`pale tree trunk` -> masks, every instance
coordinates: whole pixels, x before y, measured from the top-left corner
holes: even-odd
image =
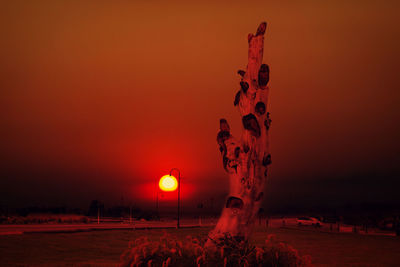
[[[269,89],[267,85],[269,80],[269,66],[262,63],[263,56],[264,36],[266,28],[266,22],[260,24],[255,35],[249,33],[248,38],[249,46],[247,71],[239,70],[238,74],[242,77],[240,83],[241,88],[235,97],[234,105],[238,107],[241,117],[243,126],[243,130],[240,140],[236,139],[231,135],[229,125],[225,119],[220,119],[220,129],[217,138],[223,160],[223,165],[230,178],[230,192],[219,220],[214,230],[210,232],[207,245],[211,245],[217,239],[229,235],[243,241],[249,237],[261,204],[264,194],[264,187],[268,171],[268,166],[271,162],[271,157],[269,153],[269,143],[268,134],[271,121],[267,110]]]

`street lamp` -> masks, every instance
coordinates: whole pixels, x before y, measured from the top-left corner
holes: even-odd
[[[159,181],[155,183],[156,200],[156,215],[158,220],[160,219],[159,212],[159,196],[160,192]]]
[[[159,188],[157,188],[156,191],[156,212],[157,220],[160,220],[159,207],[160,199],[160,195],[161,193],[161,198],[164,197],[163,192],[160,192]]]
[[[178,191],[178,199],[177,216],[177,228],[181,227],[180,226],[180,190],[181,186],[180,179],[181,178],[180,175],[180,170],[176,168],[172,168],[170,171],[170,175],[168,176],[172,176],[172,172],[175,171],[179,172],[178,173],[178,183],[177,187]]]

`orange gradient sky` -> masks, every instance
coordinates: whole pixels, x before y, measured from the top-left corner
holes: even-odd
[[[153,184],[173,167],[180,168],[187,189],[183,194],[183,198],[194,202],[227,193],[228,178],[223,170],[216,140],[220,117],[228,118],[235,135],[239,136],[241,127],[239,115],[233,106],[233,98],[239,88],[237,70],[245,67],[247,62],[247,33],[255,31],[261,21],[268,21],[264,60],[271,68],[271,142],[272,157],[271,180],[267,184],[271,199],[295,199],[313,191],[312,181],[337,180],[337,188],[347,187],[347,177],[366,177],[373,184],[359,197],[383,200],[395,198],[391,188],[398,177],[400,144],[399,110],[400,86],[398,75],[400,32],[398,15],[399,5],[396,1],[221,1],[112,1],[9,1],[0,7],[0,142],[1,172],[0,191],[3,205],[44,204],[88,205],[91,199],[118,201],[121,196],[136,203],[149,203],[154,197]],[[296,192],[289,191],[294,181],[299,185]],[[329,201],[336,198],[334,192],[327,192]],[[393,180],[379,182],[380,177]]]

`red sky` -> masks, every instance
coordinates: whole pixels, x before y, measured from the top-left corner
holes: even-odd
[[[238,137],[241,129],[239,114],[233,107],[233,98],[239,88],[237,70],[245,67],[247,58],[247,33],[255,31],[261,21],[268,21],[264,61],[271,66],[271,102],[272,126],[271,135],[273,164],[269,183],[270,199],[297,199],[305,194],[325,195],[314,184],[329,179],[339,188],[347,187],[350,177],[365,177],[372,184],[359,196],[368,200],[392,200],[396,198],[393,185],[399,179],[399,84],[398,71],[400,36],[397,1],[389,1],[225,1],[217,4],[213,1],[116,1],[112,2],[28,1],[1,3],[0,14],[0,155],[1,162],[0,205],[24,205],[28,203],[42,205],[87,205],[92,198],[118,202],[121,196],[136,203],[150,203],[154,197],[151,189],[155,181],[173,167],[181,169],[185,188],[184,199],[195,202],[226,194],[228,179],[223,170],[216,140],[219,118],[226,117]],[[331,200],[336,199],[335,192],[327,192]],[[351,191],[341,194],[351,199]],[[297,192],[291,189],[295,183]]]

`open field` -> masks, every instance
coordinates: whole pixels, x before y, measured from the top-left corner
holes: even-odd
[[[184,238],[188,235],[205,238],[211,227],[178,229],[128,230],[98,231],[74,233],[37,233],[18,235],[8,235],[0,236],[0,254],[1,266],[19,266],[23,265],[36,266],[69,266],[73,265],[86,266],[92,265],[99,266],[110,266],[118,264],[120,255],[128,246],[129,241],[141,236],[145,235],[152,239],[156,239],[165,232]],[[254,233],[253,240],[255,244],[262,245],[268,234],[275,234],[277,240],[291,244],[295,248],[303,255],[311,255],[313,263],[317,266],[400,266],[400,238],[391,236],[380,236],[343,233],[329,233],[317,231],[312,229],[266,228],[258,227]]]

